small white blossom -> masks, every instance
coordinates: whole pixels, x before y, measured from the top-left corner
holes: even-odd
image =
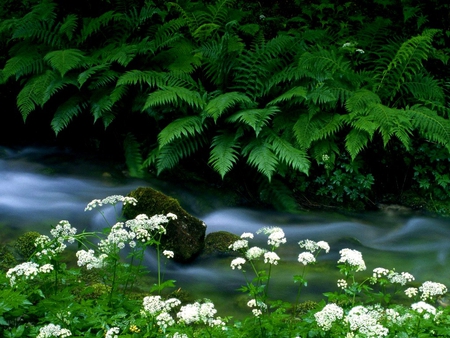
[[[435,296],[438,296],[443,295],[447,292],[447,288],[444,284],[435,282],[427,281],[426,281],[419,287],[419,291],[422,293],[421,298],[421,299],[425,301],[426,300],[431,299]]]
[[[244,232],[240,237],[242,239],[253,239],[254,237],[253,233],[248,232]]]
[[[61,327],[60,325],[50,324],[47,325],[39,329],[39,334],[35,337],[38,338],[55,338],[53,337],[63,338],[67,337],[72,336],[72,334],[70,330],[62,328]]]
[[[228,248],[234,251],[242,250],[243,249],[247,249],[248,247],[248,241],[244,239],[240,239],[229,245],[229,247]]]
[[[37,263],[31,262],[24,262],[8,270],[6,274],[6,277],[10,279],[10,285],[15,287],[17,278],[23,276],[26,280],[33,279],[38,275],[39,271],[39,266]]]
[[[352,267],[356,268],[355,270],[356,272],[361,271],[365,271],[366,267],[365,263],[362,257],[362,255],[359,251],[346,248],[339,251],[341,257],[338,261],[338,263],[346,263]]]
[[[433,306],[423,301],[419,301],[419,302],[412,304],[411,307],[413,310],[420,314],[424,313],[424,316],[428,314],[429,315],[436,315],[436,308]]]
[[[380,267],[373,269],[373,277],[376,278],[382,278],[383,276],[387,276],[389,274],[389,270],[381,267]]]
[[[363,54],[366,52],[362,49],[356,49],[355,51],[359,53]]]
[[[275,252],[268,252],[264,253],[264,262],[267,263],[275,265],[277,265],[280,258]]]
[[[382,310],[378,307],[373,308],[361,306],[357,306],[352,308],[346,316],[345,320],[349,325],[351,331],[357,331],[362,334],[366,337],[377,338],[381,338],[387,336],[390,330],[378,323],[382,316]]]
[[[54,266],[51,264],[45,264],[39,267],[39,272],[45,273],[49,273],[54,270]]]
[[[175,320],[173,318],[169,313],[165,312],[161,312],[156,318],[157,325],[165,332],[166,328],[175,324]]]
[[[304,265],[306,265],[311,264],[316,262],[316,260],[314,256],[311,252],[306,251],[299,254],[298,258],[298,262],[299,262]]]
[[[257,231],[258,234],[261,233],[268,235],[268,241],[267,243],[275,248],[279,247],[282,244],[286,243],[286,240],[284,231],[279,227],[263,227]]]
[[[171,258],[175,257],[174,256],[174,252],[169,250],[164,250],[163,253],[163,255],[170,259]]]
[[[235,268],[240,269],[242,269],[242,265],[246,263],[246,260],[243,258],[240,257],[233,259],[231,263],[231,267],[234,271]]]
[[[107,257],[106,254],[103,254],[98,257],[95,256],[94,250],[91,249],[87,251],[83,250],[79,250],[76,254],[76,256],[78,259],[77,263],[79,267],[85,266],[89,270],[93,268],[101,268],[105,265],[104,260]]]
[[[101,200],[99,199],[95,199],[88,203],[88,204],[85,209],[85,211],[89,211],[101,206],[109,204],[110,205],[115,205],[119,203],[123,203],[123,205],[129,204],[133,205],[137,205],[137,201],[135,198],[126,196],[118,195],[111,195]]]
[[[325,331],[329,331],[331,329],[332,325],[334,322],[343,318],[344,311],[341,307],[335,304],[331,303],[332,304],[327,304],[322,310],[314,314],[315,319],[317,324],[321,329]]]
[[[339,279],[337,282],[337,286],[342,289],[346,289],[348,285],[346,280],[342,279]]]
[[[113,327],[109,329],[108,330],[105,335],[105,338],[118,338],[119,336],[120,331],[119,327]]]
[[[263,254],[267,252],[267,250],[260,248],[255,246],[248,249],[245,255],[246,255],[247,259],[252,260],[254,260],[260,258]]]
[[[407,272],[401,272],[400,274],[394,271],[390,271],[389,275],[388,273],[388,278],[391,283],[395,283],[397,284],[404,285],[409,282],[414,281],[414,276]]]
[[[407,297],[411,298],[417,295],[418,293],[418,289],[414,287],[409,287],[411,288],[408,288],[404,291]]]

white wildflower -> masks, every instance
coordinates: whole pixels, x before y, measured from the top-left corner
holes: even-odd
[[[346,317],[345,316],[345,321],[349,323],[350,329],[352,331],[357,331],[362,334],[366,337],[379,338],[387,336],[390,330],[378,323],[382,315],[382,310],[378,308],[372,308],[361,306],[356,306],[350,310]]]
[[[263,254],[267,252],[267,250],[260,248],[255,246],[248,249],[245,255],[246,255],[247,259],[252,260],[254,260],[260,258]]]
[[[246,260],[243,258],[240,257],[233,259],[231,263],[231,267],[234,271],[235,268],[240,269],[242,269],[242,265],[246,263]]]
[[[105,335],[105,338],[118,338],[119,336],[120,331],[119,327],[113,327],[109,329],[108,330]]]
[[[174,252],[169,250],[164,250],[163,253],[163,255],[167,257],[169,259],[174,257]]]
[[[39,329],[39,334],[35,337],[38,338],[55,338],[53,337],[63,338],[71,336],[72,334],[70,330],[62,328],[61,327],[60,325],[50,324],[47,325]]]
[[[316,262],[316,260],[314,256],[311,252],[306,251],[299,254],[298,258],[298,262],[299,262],[304,265],[306,265],[311,264]]]
[[[321,311],[317,312],[314,316],[317,324],[321,329],[325,331],[329,331],[331,328],[333,323],[338,320],[342,319],[344,313],[342,308],[335,304],[331,303],[332,304],[327,304]]]
[[[354,267],[356,272],[365,270],[366,266],[361,254],[359,251],[346,248],[339,251],[341,257],[338,261],[338,263],[346,263],[352,267]]]
[[[242,250],[243,249],[247,249],[248,247],[248,241],[244,239],[240,239],[229,245],[229,247],[228,248],[233,250],[234,251]]]
[[[268,235],[268,245],[270,245],[276,248],[278,247],[282,244],[286,243],[286,240],[284,231],[279,227],[263,227],[257,231],[258,234],[261,233]]]
[[[264,262],[267,263],[275,265],[277,265],[280,258],[275,252],[266,252],[264,255]]]
[[[414,281],[414,276],[407,272],[401,272],[400,274],[394,271],[390,271],[390,272],[387,277],[391,283],[394,283],[402,285],[402,286],[409,282]]]
[[[429,317],[429,315],[436,315],[436,308],[433,306],[423,301],[419,301],[419,302],[412,304],[411,307],[413,310],[420,314],[424,314],[424,317]]]
[[[244,232],[240,237],[242,239],[253,239],[254,237],[253,233],[248,232]]]
[[[339,279],[337,282],[337,286],[342,289],[346,289],[348,285],[346,280],[342,279]]]
[[[425,301],[426,300],[431,299],[435,296],[444,295],[447,291],[447,287],[443,284],[435,282],[427,281],[426,281],[419,287],[419,291],[422,293],[421,298],[421,299]]]
[[[24,262],[8,270],[6,274],[6,277],[10,279],[10,283],[11,287],[16,285],[16,281],[18,277],[23,277],[27,280],[33,279],[38,275],[39,271],[39,266],[37,263],[31,262]]]
[[[378,278],[382,278],[383,276],[387,276],[389,274],[389,270],[381,267],[379,267],[374,269],[373,270],[373,277],[377,279]]]
[[[105,265],[104,260],[107,256],[103,254],[98,257],[95,256],[94,250],[91,249],[87,251],[83,250],[81,250],[77,251],[76,256],[78,259],[77,263],[79,267],[85,266],[89,270],[93,268],[101,268]]]
[[[404,291],[407,297],[411,298],[417,295],[418,293],[418,289],[414,287],[409,287],[411,288],[408,288]]]

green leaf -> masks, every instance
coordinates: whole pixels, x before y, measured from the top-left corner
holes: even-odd
[[[64,50],[58,50],[47,53],[44,57],[44,60],[49,63],[52,67],[60,72],[62,77],[69,71],[73,69],[81,66],[84,59],[83,52],[77,49],[66,49]]]
[[[209,101],[204,110],[207,115],[213,117],[215,123],[218,119],[227,109],[233,106],[240,103],[247,104],[251,104],[252,100],[244,94],[237,92],[227,92],[216,97]]]
[[[271,134],[270,140],[272,143],[272,148],[279,159],[295,170],[308,174],[310,163],[305,152],[302,150],[296,148],[289,142],[279,137],[275,134]]]
[[[234,114],[227,118],[226,122],[235,122],[239,121],[252,127],[257,137],[261,131],[263,127],[267,125],[271,119],[272,115],[273,115],[280,111],[278,107],[269,107],[262,109],[250,109],[242,110]]]
[[[278,162],[277,156],[273,153],[271,144],[267,142],[260,142],[259,140],[255,140],[246,146],[243,150],[243,154],[248,157],[247,162],[252,166],[256,167],[258,171],[267,177],[270,182],[272,177],[275,172]]]
[[[226,173],[231,170],[231,169],[236,162],[238,158],[238,153],[237,149],[240,146],[235,133],[223,133],[214,137],[212,143],[211,147],[212,147],[208,163],[212,165],[214,169],[220,174],[223,180]]]
[[[181,118],[177,119],[168,125],[159,133],[158,138],[159,148],[162,148],[177,138],[187,137],[202,133],[204,127],[202,118],[195,116],[188,116]]]
[[[362,150],[367,144],[371,137],[369,133],[363,130],[360,130],[355,128],[350,131],[347,135],[345,141],[345,146],[351,157],[353,161],[356,157]]]
[[[274,99],[267,104],[267,106],[275,105],[283,102],[292,100],[294,98],[301,98],[306,99],[307,97],[307,90],[306,88],[302,86],[298,86],[298,87],[291,88],[291,89]]]
[[[182,102],[186,103],[193,108],[202,109],[205,103],[203,99],[200,95],[198,91],[192,91],[182,87],[177,87],[162,87],[161,89],[149,94],[147,99],[142,109],[143,111],[151,107],[163,105],[171,105],[179,106]]]

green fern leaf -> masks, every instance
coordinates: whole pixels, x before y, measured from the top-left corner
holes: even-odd
[[[238,158],[238,153],[237,148],[239,148],[239,143],[235,134],[233,133],[221,133],[213,138],[211,146],[212,148],[210,153],[210,157],[208,163],[212,165],[215,171],[219,173],[223,179],[226,173],[230,171],[236,162]]]
[[[17,51],[17,55],[7,60],[3,70],[2,71],[2,75],[6,82],[11,76],[15,76],[16,80],[25,75],[32,74],[38,74],[42,72],[44,68],[44,63],[40,54],[37,50],[38,49],[31,46],[21,48],[17,46],[19,50]]]
[[[49,82],[47,87],[43,93],[41,104],[42,105],[48,101],[54,95],[61,90],[69,85],[73,86],[78,87],[78,83],[74,77],[62,77],[58,74],[55,72],[49,72],[49,75],[51,79],[51,81]]]
[[[145,110],[151,107],[163,105],[171,105],[179,106],[182,102],[186,103],[190,106],[197,109],[202,109],[205,104],[204,100],[200,95],[198,91],[192,91],[188,89],[181,87],[170,87],[162,86],[161,89],[151,93],[148,97],[144,105],[143,110]]]
[[[239,121],[243,123],[252,127],[257,137],[261,131],[263,127],[267,125],[271,119],[273,115],[280,111],[278,107],[273,106],[268,108],[260,109],[248,109],[239,111],[226,119],[226,121],[234,123]]]
[[[140,145],[136,138],[133,134],[129,133],[125,137],[123,146],[125,155],[125,160],[129,173],[131,177],[142,178],[143,176],[143,169],[142,165],[143,161],[140,149]]]
[[[367,144],[371,139],[371,135],[367,131],[354,128],[347,135],[345,139],[345,146],[350,155],[353,161],[356,157],[367,145]]]
[[[35,76],[28,80],[22,89],[19,93],[17,97],[17,104],[20,111],[24,120],[25,121],[30,112],[34,110],[37,105],[42,106],[46,91],[49,85],[54,78],[54,73],[48,70],[45,73]]]
[[[77,15],[73,14],[70,14],[66,16],[59,29],[59,33],[60,35],[64,35],[64,34],[69,38],[67,39],[72,40],[74,32],[76,29],[78,25],[78,19]]]
[[[56,135],[65,128],[66,128],[72,119],[80,113],[86,108],[87,104],[81,97],[77,96],[73,96],[57,108],[55,113],[51,122],[51,126]]]
[[[101,64],[99,65],[93,66],[82,72],[78,75],[78,82],[80,87],[84,85],[90,78],[98,72],[103,71],[109,69],[110,66],[107,64]]]
[[[203,131],[204,127],[202,118],[198,116],[189,116],[181,118],[175,120],[169,124],[159,133],[158,138],[159,147],[161,148],[164,147],[176,139],[182,139],[201,134]]]
[[[305,152],[301,150],[296,148],[289,142],[277,136],[276,134],[272,133],[270,136],[269,140],[272,144],[272,148],[275,153],[279,159],[295,170],[308,174],[310,165],[310,163]]]
[[[251,142],[244,148],[242,152],[244,156],[247,156],[247,162],[252,166],[256,168],[259,172],[267,177],[269,181],[270,181],[278,165],[278,160],[277,156],[273,153],[271,144],[267,142],[263,142],[258,139]]]
[[[208,116],[213,117],[215,123],[218,119],[227,109],[240,103],[243,104],[252,104],[252,100],[244,94],[237,92],[227,92],[216,97],[210,100],[204,109],[204,113]]]
[[[44,60],[49,63],[52,67],[60,72],[62,77],[69,71],[75,68],[80,67],[84,60],[84,56],[81,50],[75,49],[68,49],[64,50],[58,50],[47,53],[44,57]]]
[[[284,102],[292,100],[294,98],[301,98],[306,99],[307,97],[307,89],[304,87],[300,86],[298,87],[294,87],[289,90],[271,101],[266,105],[268,106],[275,105]]]
[[[131,85],[142,84],[147,84],[152,87],[158,86],[162,86],[164,83],[164,76],[161,72],[151,71],[132,70],[126,72],[118,78],[117,82],[117,86],[124,85],[128,85],[133,84]]]
[[[369,90],[365,89],[360,89],[355,92],[350,98],[349,97],[345,103],[346,110],[351,113],[358,114],[365,113],[372,104],[376,104],[381,103],[380,97],[375,93]]]
[[[84,42],[92,35],[99,31],[103,27],[107,26],[112,20],[118,19],[119,15],[114,13],[113,11],[109,11],[96,18],[87,18],[86,22],[81,31],[80,42]]]

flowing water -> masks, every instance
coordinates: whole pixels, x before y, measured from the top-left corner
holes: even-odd
[[[302,273],[303,266],[295,260],[301,251],[297,243],[304,239],[327,241],[331,247],[330,253],[320,255],[318,264],[309,268],[306,277],[309,285],[302,290],[302,299],[319,299],[324,291],[336,290],[336,280],[340,277],[336,268],[340,250],[344,248],[356,249],[362,253],[368,269],[360,277],[369,276],[373,268],[383,267],[412,273],[418,282],[430,280],[450,285],[450,271],[448,267],[450,243],[450,219],[407,213],[370,212],[356,215],[344,215],[336,213],[306,212],[302,214],[289,214],[270,211],[235,208],[224,208],[219,197],[206,196],[156,181],[116,180],[109,175],[111,167],[105,164],[51,149],[35,149],[31,148],[16,150],[1,148],[0,153],[0,214],[1,242],[5,242],[29,230],[34,230],[44,233],[64,218],[79,229],[99,229],[106,225],[102,215],[93,211],[84,213],[84,208],[91,200],[115,194],[125,194],[140,186],[147,185],[179,199],[181,205],[207,224],[207,233],[216,231],[225,230],[239,235],[244,232],[254,232],[264,226],[280,226],[286,234],[287,242],[278,252],[282,262],[272,269],[273,278],[269,292],[272,297],[290,300],[295,297],[297,287],[292,280],[293,275]],[[170,264],[166,266],[165,279],[176,279],[177,286],[187,290],[196,298],[206,297],[212,299],[223,316],[236,312],[239,306],[241,295],[237,290],[245,281],[242,271],[230,269],[231,257],[200,257],[188,265]],[[257,235],[251,245],[264,246],[267,239],[262,235]],[[155,266],[150,252],[147,260],[151,270]],[[105,214],[113,222],[112,210],[108,209]]]

